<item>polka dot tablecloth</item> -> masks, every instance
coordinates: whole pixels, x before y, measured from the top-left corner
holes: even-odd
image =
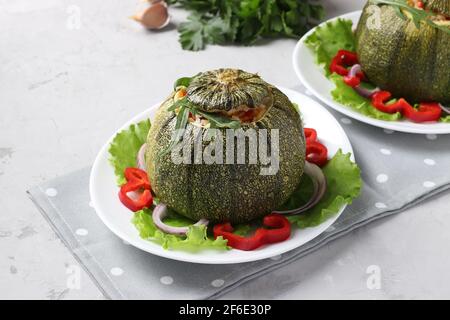
[[[81,263],[107,298],[118,299],[198,299],[215,298],[244,282],[291,262],[322,246],[328,242],[376,219],[400,212],[450,187],[450,135],[410,135],[369,126],[341,115],[333,111],[333,115],[338,119],[351,140],[357,161],[362,170],[364,186],[361,196],[345,211],[335,224],[314,240],[296,250],[261,261],[243,264],[219,266],[197,265],[169,260],[146,253],[131,246],[114,235],[104,226],[95,213],[89,198],[88,184],[90,167],[43,184],[28,191],[31,197],[60,237]]]

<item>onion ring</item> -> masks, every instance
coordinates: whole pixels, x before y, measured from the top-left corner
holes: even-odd
[[[176,227],[170,226],[164,223],[163,220],[167,215],[167,205],[160,203],[153,209],[152,217],[153,221],[157,228],[164,232],[169,234],[180,235],[186,235],[189,230],[189,226],[183,227]],[[205,219],[202,219],[193,225],[196,226],[204,225],[207,226],[209,221]]]
[[[380,91],[380,88],[368,89],[361,86],[361,84],[353,88],[360,96],[367,98],[371,98],[372,95],[377,92]],[[362,73],[362,69],[360,64],[356,64],[351,67],[351,68],[348,75],[350,77],[356,77],[358,73]]]
[[[139,150],[137,156],[137,167],[142,170],[145,171],[146,171],[145,153],[147,144],[145,143],[144,143]]]
[[[304,205],[298,208],[290,210],[282,211],[274,211],[273,213],[291,216],[289,215],[297,215],[303,213],[308,210],[315,206],[323,197],[327,189],[327,182],[325,177],[321,169],[317,165],[310,163],[306,161],[305,164],[305,174],[309,176],[312,179],[314,191],[312,196],[308,202]]]
[[[440,103],[439,104],[440,107],[445,113],[450,114],[450,107],[447,107]]]

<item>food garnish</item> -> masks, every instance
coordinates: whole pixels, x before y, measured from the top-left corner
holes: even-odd
[[[189,231],[189,226],[177,227],[168,225],[163,222],[163,220],[167,215],[168,212],[166,204],[159,203],[161,204],[156,205],[153,210],[152,217],[154,224],[162,231],[169,234],[180,235],[186,235]],[[203,225],[207,228],[209,221],[205,219],[202,219],[193,225],[198,226]]]
[[[322,167],[327,164],[328,158],[328,151],[326,147],[317,139],[317,133],[315,129],[309,128],[304,129],[306,141],[306,159],[307,161],[320,167]]]
[[[306,212],[318,204],[325,194],[327,190],[327,181],[325,176],[321,169],[316,165],[312,163],[307,159],[307,162],[305,164],[305,173],[311,180],[313,186],[313,190],[312,194],[309,199],[306,203],[297,208],[282,211],[276,210],[272,213],[282,214],[287,216],[298,215]]]
[[[137,167],[140,169],[145,171],[146,169],[145,155],[147,143],[143,143],[137,154],[137,160],[136,158]]]
[[[375,93],[372,97],[372,104],[379,110],[383,112],[389,113],[393,113],[400,112],[407,118],[412,121],[417,123],[426,122],[437,121],[441,118],[442,111],[438,103],[420,103],[417,109],[411,106],[405,99],[401,98],[395,102],[388,104],[384,103],[390,100],[391,96],[391,93],[387,91],[380,91]]]
[[[374,107],[380,111],[391,114],[400,113],[406,118],[417,123],[438,121],[441,117],[442,109],[439,103],[427,102],[421,102],[417,108],[412,107],[406,100],[402,98],[390,104],[385,103],[391,100],[392,95],[390,92],[376,88],[371,90],[365,89],[360,82],[366,78],[358,62],[358,58],[356,53],[340,49],[330,64],[330,72],[344,76],[343,80],[345,84],[354,89],[357,93],[366,98],[370,98]],[[315,159],[316,163],[320,162],[320,158],[317,158],[321,151],[320,146],[314,146],[310,145],[310,148],[314,148],[317,152],[313,154],[311,159]],[[307,160],[308,158],[308,144],[307,146]]]
[[[291,225],[288,219],[281,215],[277,214],[270,214],[263,218],[263,227],[257,229],[253,235],[248,237],[241,236],[233,233],[233,226],[229,223],[216,224],[213,229],[215,239],[216,238],[221,237],[227,240],[228,247],[229,246],[236,249],[248,251],[256,249],[263,245],[281,242],[289,239],[291,232]]]
[[[149,208],[153,202],[153,198],[151,192],[151,187],[146,172],[137,168],[126,168],[124,175],[127,182],[121,186],[119,193],[119,198],[122,203],[129,209],[134,212],[141,210],[145,208]],[[133,196],[128,195],[133,192]]]

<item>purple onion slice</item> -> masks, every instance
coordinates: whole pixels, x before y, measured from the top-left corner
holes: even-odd
[[[145,156],[146,148],[147,144],[145,143],[144,143],[139,150],[137,156],[137,167],[142,170],[144,171],[148,170],[146,169]]]
[[[445,113],[450,114],[450,107],[447,107],[440,103],[439,104],[440,107]]]
[[[285,215],[297,215],[303,213],[308,210],[314,207],[323,197],[327,189],[327,184],[326,179],[321,169],[317,165],[307,162],[305,164],[305,174],[309,176],[312,180],[314,189],[313,194],[309,201],[304,205],[298,208],[290,210],[282,211],[274,211],[274,213]]]
[[[153,209],[152,218],[157,228],[164,232],[169,234],[180,235],[186,235],[189,230],[189,226],[183,227],[178,227],[170,226],[164,223],[163,220],[167,215],[167,205],[160,203]],[[208,226],[209,221],[205,219],[202,219],[193,225],[196,226],[203,225]]]
[[[372,95],[381,90],[378,87],[373,89],[370,89],[364,88],[361,84],[353,88],[360,96],[370,99]],[[351,67],[351,68],[349,72],[348,77],[355,77],[357,74],[362,72],[362,69],[360,64],[356,64]]]

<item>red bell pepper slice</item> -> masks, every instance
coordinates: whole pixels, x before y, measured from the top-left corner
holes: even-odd
[[[387,91],[379,91],[375,93],[374,93],[372,97],[372,105],[377,109],[383,112],[393,114],[391,113],[402,112],[404,108],[408,103],[404,99],[400,99],[396,102],[388,105],[384,103],[387,101],[391,98],[391,93]]]
[[[317,136],[317,130],[310,128],[304,128],[305,135],[306,141],[306,160],[317,165],[321,167],[327,163],[328,159],[328,151],[326,147],[318,141]]]
[[[228,246],[236,249],[248,251],[253,250],[263,245],[285,241],[290,237],[291,231],[291,226],[286,217],[278,214],[270,214],[263,218],[263,225],[272,229],[262,228],[258,228],[252,237],[246,237],[240,236],[232,233],[234,229],[230,223],[216,224],[213,229],[215,239],[220,236],[229,241],[227,242]]]
[[[141,192],[138,198],[134,199],[129,197],[128,192],[135,191],[136,191],[136,189],[128,191],[125,190],[128,188],[123,188],[127,186],[128,185],[125,185],[120,189],[119,194],[119,198],[122,203],[123,204],[129,209],[134,212],[147,208],[151,206],[153,202],[153,198],[151,193],[150,190],[146,189]]]
[[[315,129],[309,128],[304,128],[304,131],[307,144],[309,142],[313,142],[317,140],[317,131]]]
[[[320,142],[314,141],[310,141],[312,142],[307,142],[306,147],[306,160],[311,163],[313,163],[319,166],[320,167],[322,167],[327,163],[328,159],[328,151],[326,147],[322,144]]]
[[[126,168],[124,173],[125,179],[126,177],[127,182],[133,182],[140,183],[144,189],[150,189],[150,184],[147,173],[144,171],[138,168]]]
[[[419,123],[433,121],[437,121],[441,118],[442,110],[438,103],[421,103],[418,109],[411,106],[406,100],[402,98],[394,103],[388,105],[384,103],[391,98],[391,93],[387,91],[380,91],[375,93],[372,97],[372,105],[379,110],[383,112],[389,113],[393,113],[400,112],[407,118],[412,121]]]
[[[339,50],[335,57],[332,60],[330,66],[330,70],[332,73],[336,73],[342,76],[347,76],[349,72],[350,71],[346,68],[349,66],[353,66],[353,65],[358,63],[358,58],[356,53],[350,51],[344,50]]]
[[[351,87],[354,88],[360,85],[361,81],[361,79],[358,75],[356,76],[351,76],[347,75],[346,77],[345,75],[343,79],[345,83],[346,84]]]
[[[124,173],[127,183],[121,186],[119,193],[119,198],[122,203],[129,209],[134,212],[147,208],[151,206],[153,202],[153,198],[150,190],[151,188],[148,178],[147,173],[141,169],[135,168],[127,168]],[[134,192],[138,196],[132,198],[127,193]]]
[[[418,110],[409,105],[403,109],[403,113],[405,117],[414,122],[420,123],[424,122],[428,122],[437,121],[441,118],[442,110],[438,103],[420,103]]]

